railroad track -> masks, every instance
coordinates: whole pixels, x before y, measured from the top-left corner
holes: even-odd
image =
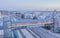
[[[13,30],[13,37],[16,38],[60,38],[60,37],[54,35],[50,33],[46,30],[40,27],[35,28],[37,27],[32,27],[34,28],[29,28],[21,29]]]

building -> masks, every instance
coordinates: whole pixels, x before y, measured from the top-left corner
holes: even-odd
[[[30,14],[25,13],[24,15],[26,16],[23,18],[28,19],[33,19],[33,14],[28,13]]]

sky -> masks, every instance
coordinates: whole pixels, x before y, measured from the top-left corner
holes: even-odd
[[[5,10],[3,9],[10,10],[14,10],[27,9],[36,9],[49,8],[55,8],[60,9],[60,0],[0,0],[0,10]]]

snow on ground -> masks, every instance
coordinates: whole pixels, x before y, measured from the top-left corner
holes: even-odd
[[[23,29],[21,30],[26,37],[27,38],[35,38],[25,29]]]
[[[3,30],[0,30],[0,35],[4,35],[4,34]]]
[[[0,30],[0,38],[3,38],[4,33],[3,30]]]
[[[17,31],[19,38],[23,38],[22,37],[20,33],[18,29]]]

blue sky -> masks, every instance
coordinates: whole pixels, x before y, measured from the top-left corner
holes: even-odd
[[[47,8],[60,8],[60,0],[0,0],[0,9],[18,9],[16,10],[23,9],[32,9],[30,8],[34,9]]]

